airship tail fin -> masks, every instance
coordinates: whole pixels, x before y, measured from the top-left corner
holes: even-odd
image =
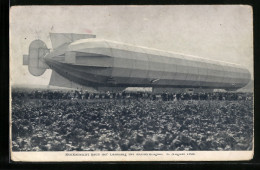
[[[67,79],[56,72],[57,71],[52,70],[52,73],[51,78],[49,84],[51,86],[66,87],[66,88],[79,89],[86,90],[90,92],[96,92],[96,90],[92,87],[84,86],[76,83]]]
[[[49,50],[44,42],[40,40],[35,40],[33,41],[32,41],[29,47],[29,55],[24,55],[23,58],[23,65],[28,65],[29,72],[33,75],[36,76],[41,76],[45,71],[45,70],[49,68],[45,62],[43,57],[49,53]]]
[[[56,71],[52,70],[51,78],[49,84],[51,86],[56,86],[61,87],[74,89],[83,90],[90,92],[108,92],[106,91],[115,92],[121,92],[126,89],[124,88],[126,87],[93,87],[81,85],[66,78],[62,76],[58,73]]]

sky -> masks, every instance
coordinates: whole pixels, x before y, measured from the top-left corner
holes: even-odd
[[[30,42],[36,39],[41,39],[46,43],[48,48],[52,48],[49,33],[79,33],[95,34],[98,38],[116,41],[168,51],[181,53],[216,60],[239,64],[247,68],[251,73],[253,80],[253,28],[252,7],[243,5],[205,5],[201,6],[183,5],[174,6],[169,5],[165,6],[15,6],[11,8],[10,13],[10,74],[11,84],[27,84],[48,85],[51,74],[51,70],[47,70],[42,76],[36,77],[30,74],[27,66],[23,66],[23,55],[28,54]]]

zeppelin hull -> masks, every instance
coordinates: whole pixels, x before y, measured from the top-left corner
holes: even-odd
[[[249,81],[251,76],[248,70],[239,66],[233,64],[203,59],[180,54],[172,53],[151,49],[112,42],[104,40],[90,39],[86,40],[80,40],[56,49],[56,52],[45,57],[45,61],[48,66],[64,77],[70,80],[86,86],[113,87],[111,86],[132,87],[179,87],[208,88],[237,89],[246,85]]]

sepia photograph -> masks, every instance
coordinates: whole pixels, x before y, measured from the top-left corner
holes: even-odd
[[[253,158],[254,142],[254,103],[253,40],[253,14],[252,7],[247,5],[119,5],[115,6],[12,6],[10,11],[10,144],[11,160],[21,162],[105,161],[212,161],[249,160]]]

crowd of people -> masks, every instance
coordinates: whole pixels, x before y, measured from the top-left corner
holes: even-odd
[[[188,94],[188,98],[182,93],[178,99],[177,94],[172,94],[172,96],[163,94],[157,100],[157,94],[153,98],[153,94],[143,93],[123,93],[116,95],[107,93],[103,94],[99,94],[97,99],[94,94],[77,92],[34,92],[25,93],[13,92],[12,97],[12,150],[15,151],[128,151],[150,151],[213,150],[251,150],[253,142],[253,107],[252,94],[219,93],[209,94]]]
[[[25,93],[22,91],[15,91],[12,93],[12,97],[15,98],[22,99],[26,98],[33,99],[50,99],[48,100],[57,99],[83,99],[87,100],[92,99],[140,99],[161,100],[165,101],[188,100],[252,100],[253,96],[252,97],[252,93],[239,93],[221,92],[207,93],[203,92],[197,93],[170,93],[166,91],[165,92],[160,94],[156,94],[149,92],[125,92],[127,91],[120,92],[116,92],[112,93],[108,91],[104,93],[92,93],[85,91],[79,90],[63,92],[64,91],[57,91],[45,90],[43,91],[36,90],[29,92]]]

